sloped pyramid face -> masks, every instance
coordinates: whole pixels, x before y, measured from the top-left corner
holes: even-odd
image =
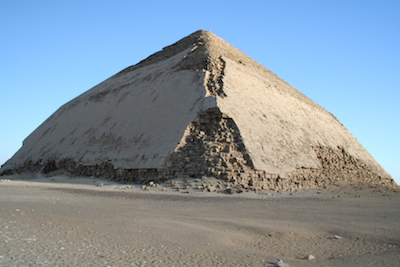
[[[46,173],[60,170],[67,171],[74,175],[103,176],[122,181],[146,181],[184,176],[192,177],[213,176],[244,187],[265,189],[286,190],[347,183],[365,183],[375,185],[393,186],[395,182],[334,116],[296,90],[264,67],[210,32],[198,31],[115,75],[62,106],[25,140],[22,147],[0,170],[4,174],[28,171],[40,171]]]

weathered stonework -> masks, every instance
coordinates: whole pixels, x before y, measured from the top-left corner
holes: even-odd
[[[121,182],[129,182],[146,183],[152,180],[158,180],[158,169],[129,169],[115,168],[112,164],[104,163],[93,165],[83,165],[78,163],[72,159],[62,159],[60,160],[49,160],[37,162],[27,161],[21,168],[7,171],[1,174],[4,175],[9,175],[23,173],[39,173],[44,175],[53,176],[59,174],[66,174],[76,176],[90,176],[107,178]]]
[[[185,134],[175,152],[168,157],[161,168],[163,175],[167,178],[176,177],[180,175],[188,175],[189,177],[208,176],[212,176],[227,180],[231,180],[238,179],[242,173],[247,173],[253,170],[253,165],[241,138],[240,133],[233,120],[220,112],[218,108],[213,108],[199,114],[195,121],[190,124],[186,130]]]
[[[220,57],[210,64],[208,68],[209,70],[209,75],[207,84],[207,88],[209,92],[212,96],[218,96],[222,98],[226,97],[227,96],[223,89],[223,80],[224,72],[226,64],[225,60],[221,57]]]
[[[395,186],[393,179],[380,175],[378,170],[372,168],[372,167],[361,160],[355,158],[348,153],[345,148],[339,147],[334,148],[321,146],[315,146],[314,150],[321,164],[321,167],[317,169],[302,168],[294,171],[289,176],[291,183],[298,184],[300,188],[326,187],[331,185],[350,184],[356,185],[361,184],[375,186],[382,186],[391,187]]]
[[[393,180],[377,175],[371,167],[349,155],[344,148],[330,148],[321,146],[313,148],[321,162],[321,168],[314,169],[306,168],[299,168],[291,173],[286,177],[260,170],[254,170],[252,162],[241,139],[240,133],[236,127],[234,121],[223,114],[217,108],[202,113],[188,128],[187,132],[176,151],[167,158],[160,169],[128,169],[116,168],[111,164],[104,163],[91,166],[86,166],[76,163],[73,159],[55,160],[49,160],[41,162],[35,162],[27,161],[21,168],[2,174],[10,174],[26,172],[39,172],[44,174],[53,175],[66,172],[71,175],[80,176],[91,176],[109,178],[121,182],[132,182],[147,183],[151,181],[165,181],[183,177],[191,178],[214,177],[224,181],[231,187],[256,190],[291,191],[316,188],[325,188],[336,185],[369,186],[382,186],[390,188],[395,186]]]

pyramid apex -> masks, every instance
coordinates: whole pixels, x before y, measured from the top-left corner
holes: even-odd
[[[151,55],[138,63],[123,70],[116,75],[118,75],[126,73],[147,65],[153,64],[171,57],[185,50],[189,49],[194,51],[194,53],[191,53],[191,58],[195,60],[191,62],[189,67],[188,64],[182,68],[187,69],[187,68],[194,69],[202,69],[207,68],[206,63],[210,62],[209,58],[211,58],[210,54],[217,54],[215,53],[222,49],[214,49],[217,47],[221,47],[221,46],[234,48],[225,41],[220,38],[213,33],[209,31],[200,29],[172,44],[163,48],[162,50]],[[200,48],[201,49],[192,49],[195,48]],[[229,49],[223,49],[228,51]]]
[[[206,30],[205,30],[202,29],[198,30],[195,32],[189,35],[190,36],[194,35],[197,36],[205,37],[206,36],[216,36],[213,32]]]
[[[209,64],[222,57],[227,58],[240,63],[251,66],[263,71],[269,71],[241,51],[230,44],[210,31],[206,30],[200,29],[172,44],[163,48],[162,50],[152,55],[138,63],[125,69],[119,73],[117,75],[126,73],[147,65],[153,64],[171,57],[187,49],[188,51],[185,62],[181,62],[180,69],[208,69]]]

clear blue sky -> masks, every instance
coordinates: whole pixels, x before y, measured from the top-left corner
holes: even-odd
[[[28,135],[63,104],[123,69],[139,61],[199,29],[210,30],[265,66],[336,116],[391,175],[400,183],[400,0],[326,0],[304,1],[300,0],[198,1],[110,1],[92,0],[46,1],[0,0],[0,63],[1,92],[0,165],[18,150]]]

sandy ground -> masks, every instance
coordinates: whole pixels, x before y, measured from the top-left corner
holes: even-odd
[[[275,266],[274,262],[280,257],[289,266],[400,266],[400,194],[381,190],[361,190],[338,188],[288,193],[267,192],[258,194],[247,192],[235,195],[175,189],[167,185],[149,186],[149,191],[142,189],[140,185],[125,185],[87,178],[58,177],[5,181],[12,177],[1,177],[0,188],[0,266]],[[314,260],[304,259],[309,255],[314,255]]]

